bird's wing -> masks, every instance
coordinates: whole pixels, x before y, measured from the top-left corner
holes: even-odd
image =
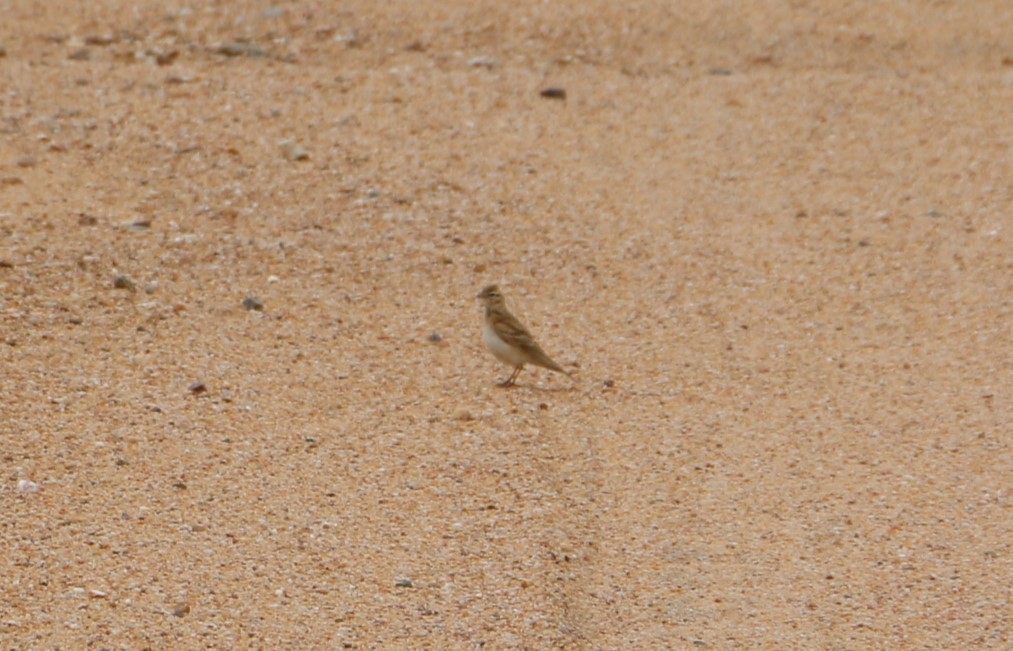
[[[492,324],[496,332],[505,343],[529,351],[532,347],[538,348],[531,334],[518,319],[508,312],[502,311],[493,311],[491,315]]]
[[[492,316],[493,324],[497,333],[504,342],[525,351],[532,359],[532,363],[549,369],[568,374],[542,350],[529,331],[509,312],[493,311]]]

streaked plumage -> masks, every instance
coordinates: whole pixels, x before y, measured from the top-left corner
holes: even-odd
[[[485,307],[483,334],[484,343],[498,360],[513,367],[513,373],[500,385],[509,386],[514,384],[517,377],[525,364],[531,364],[568,375],[570,375],[544,352],[524,325],[507,309],[504,298],[496,285],[488,285],[478,295]]]

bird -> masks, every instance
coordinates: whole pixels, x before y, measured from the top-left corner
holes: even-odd
[[[477,296],[483,303],[485,309],[484,314],[483,340],[486,346],[498,360],[513,367],[513,371],[507,379],[498,385],[504,387],[512,387],[525,364],[531,364],[564,374],[573,379],[571,375],[548,356],[537,343],[530,332],[506,307],[505,300],[497,285],[492,284],[485,287]]]

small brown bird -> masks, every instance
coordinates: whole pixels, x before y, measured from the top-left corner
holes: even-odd
[[[524,325],[507,309],[504,298],[496,285],[488,285],[476,296],[483,301],[485,309],[483,336],[484,343],[498,360],[513,367],[513,372],[500,386],[512,386],[525,364],[532,364],[570,376],[570,374],[547,356]]]

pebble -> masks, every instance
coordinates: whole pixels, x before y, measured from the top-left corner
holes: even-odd
[[[191,393],[196,395],[201,394],[206,392],[207,390],[206,384],[198,381],[193,383],[189,385],[188,390]]]
[[[89,35],[84,38],[84,42],[86,45],[105,46],[112,44],[114,41],[114,37],[107,35]]]
[[[412,581],[408,579],[398,579],[395,583],[395,587],[405,587],[410,588],[415,586]]]
[[[278,143],[283,156],[290,161],[300,161],[309,159],[309,155],[302,147],[292,140],[284,140]]]
[[[90,59],[91,55],[89,50],[85,48],[82,48],[75,50],[68,55],[68,59],[79,61],[85,61]]]
[[[126,289],[132,291],[135,289],[135,285],[134,281],[125,275],[117,275],[114,279],[113,284],[114,288],[119,289]]]
[[[264,304],[258,299],[252,296],[247,296],[242,302],[242,306],[248,310],[263,311],[264,309]]]
[[[248,43],[233,42],[220,45],[214,51],[229,57],[234,57],[243,55],[254,56],[264,56],[266,52],[255,45]]]
[[[540,96],[544,98],[553,99],[565,100],[567,96],[565,89],[557,87],[549,87],[540,91]]]
[[[443,336],[440,334],[435,332],[430,334],[427,338],[429,342],[434,343],[439,343],[443,341]]]
[[[607,378],[609,379],[604,380],[604,386],[608,388],[612,388],[615,384],[613,379],[611,378]]]
[[[36,165],[38,161],[34,156],[25,156],[18,159],[16,163],[18,167],[32,167]]]
[[[31,494],[39,492],[40,488],[40,485],[32,481],[25,479],[20,479],[17,483],[16,492],[19,494]]]
[[[453,416],[454,420],[461,421],[470,421],[474,420],[474,416],[469,410],[465,409],[459,409],[454,412]]]
[[[126,223],[126,226],[128,229],[138,231],[144,231],[150,229],[152,223],[150,219],[142,219]]]
[[[175,61],[179,54],[178,50],[173,49],[173,50],[164,51],[160,50],[152,51],[150,54],[154,57],[155,61],[158,66],[166,66],[171,64]],[[181,81],[177,83],[182,83],[183,79],[182,77],[175,77]]]
[[[491,69],[498,66],[500,62],[497,58],[490,56],[477,56],[468,60],[467,65],[471,67],[483,67],[489,69]]]

